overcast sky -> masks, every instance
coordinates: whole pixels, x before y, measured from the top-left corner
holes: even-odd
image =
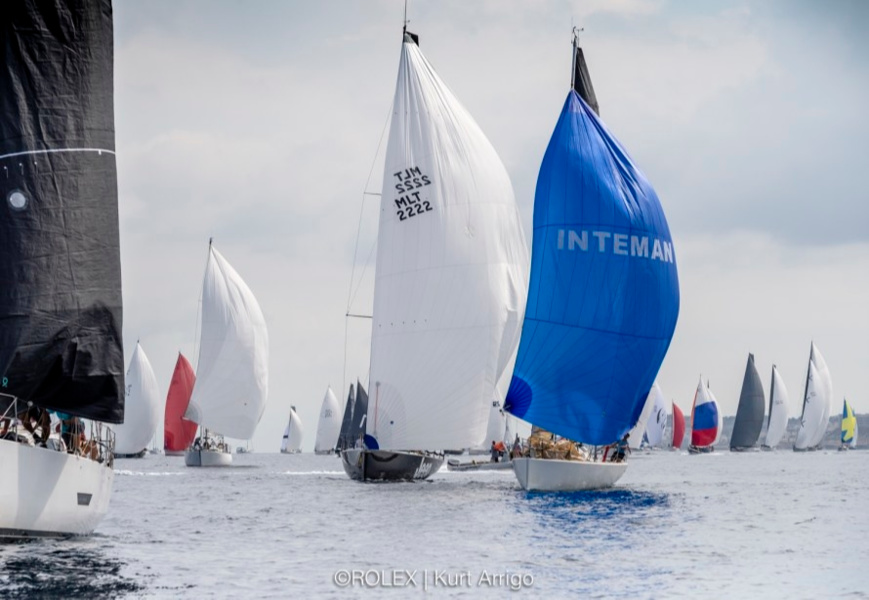
[[[537,170],[570,84],[572,24],[585,27],[581,39],[604,120],[655,186],[669,221],[678,261],[682,304],[675,336],[657,380],[666,396],[689,413],[699,375],[707,376],[725,414],[735,414],[748,352],[753,352],[767,393],[772,363],[778,365],[790,392],[791,416],[799,416],[810,343],[816,341],[833,376],[835,415],[846,396],[858,412],[869,412],[869,195],[864,184],[869,166],[869,35],[869,2],[847,1],[480,0],[410,1],[409,28],[420,35],[421,50],[489,136],[511,176],[529,237]],[[292,403],[305,425],[304,451],[313,448],[318,411],[328,384],[343,403],[351,380],[367,380],[369,321],[345,321],[352,275],[356,282],[351,311],[370,314],[377,204],[362,192],[380,192],[382,138],[393,96],[401,44],[402,0],[315,1],[115,0],[115,101],[124,296],[124,333],[127,358],[139,338],[165,394],[179,349],[194,363],[199,296],[209,237],[256,294],[267,320],[271,345],[270,400],[252,444],[257,451],[277,451]]]

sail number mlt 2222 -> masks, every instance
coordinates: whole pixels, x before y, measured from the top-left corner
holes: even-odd
[[[402,221],[412,217],[432,210],[430,201],[421,199],[418,189],[432,184],[429,177],[421,172],[420,167],[411,167],[393,174],[396,179],[395,190],[402,195],[394,200],[399,218]]]

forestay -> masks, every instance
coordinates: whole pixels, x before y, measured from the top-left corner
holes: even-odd
[[[367,432],[381,449],[437,450],[473,447],[482,442],[496,385],[517,343],[526,294],[528,253],[510,180],[500,159],[485,135],[407,35],[402,48],[384,171],[376,266]]]
[[[241,277],[214,247],[210,244],[202,292],[202,320],[200,338],[200,348],[195,385],[185,418],[221,434],[240,439],[251,439],[264,410],[268,388],[268,335],[265,320],[256,298]]]

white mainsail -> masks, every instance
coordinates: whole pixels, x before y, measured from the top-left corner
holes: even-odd
[[[772,368],[772,380],[770,388],[770,411],[768,421],[768,426],[764,445],[773,448],[777,446],[781,440],[787,428],[788,418],[788,393],[784,382],[775,365]]]
[[[646,425],[653,408],[654,402],[654,395],[651,389],[646,398],[640,416],[634,426],[629,432],[628,442],[631,449],[637,449],[641,446],[646,429]]]
[[[342,415],[338,400],[329,386],[322,402],[318,423],[315,441],[314,450],[319,453],[332,451],[336,448],[342,420]]]
[[[434,451],[474,447],[482,442],[496,385],[517,346],[527,293],[528,252],[509,176],[488,139],[429,64],[410,37],[404,37],[385,164],[377,250],[367,433],[375,438],[381,449]]]
[[[115,433],[115,454],[136,454],[147,448],[157,428],[162,416],[162,398],[155,373],[141,345],[137,341],[126,376],[124,423],[111,426]]]
[[[808,375],[800,426],[794,445],[794,450],[804,450],[812,446],[814,441],[818,436],[818,431],[821,427],[821,418],[824,412],[825,393],[826,389],[814,362],[809,360]]]
[[[820,423],[814,437],[808,447],[816,447],[820,445],[827,430],[832,411],[833,399],[833,389],[831,376],[825,360],[816,345],[812,342],[810,357],[814,363],[818,371],[818,375],[822,383],[823,399],[821,403],[823,410],[820,416]]]
[[[301,421],[296,411],[295,406],[291,406],[289,421],[284,432],[281,445],[281,452],[288,453],[300,452],[303,434]]]
[[[199,356],[195,383],[185,418],[223,435],[241,439],[251,439],[263,412],[267,400],[268,378],[268,334],[263,314],[254,295],[239,275],[218,251],[210,244],[202,294],[202,319]]]
[[[707,380],[706,390],[711,401],[715,404],[719,417],[719,421],[716,435],[715,439],[712,444],[712,446],[717,445],[720,441],[724,429],[723,424],[723,417],[720,410],[720,404],[709,386],[709,381]]]
[[[647,420],[645,432],[647,441],[650,446],[654,447],[662,445],[663,439],[668,417],[667,404],[661,389],[655,381],[650,394],[653,398],[652,408],[649,416]]]

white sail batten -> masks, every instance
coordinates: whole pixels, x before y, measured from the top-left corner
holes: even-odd
[[[527,291],[528,251],[508,174],[490,142],[408,37],[402,50],[385,165],[377,250],[367,433],[373,436],[381,449],[410,450],[437,450],[473,447],[482,443],[497,383],[518,344]]]
[[[772,367],[772,382],[770,396],[770,413],[767,431],[765,441],[765,445],[772,448],[777,446],[786,432],[788,420],[788,393],[783,380],[776,367]]]
[[[265,320],[256,298],[237,272],[212,245],[210,249],[202,291],[202,321],[200,337],[200,349],[195,383],[185,417],[207,428],[224,435],[240,439],[251,439],[265,407],[268,388],[268,335]]]
[[[336,448],[340,431],[342,419],[341,409],[338,401],[330,386],[328,387],[321,405],[314,448],[315,452],[325,452],[330,451]]]
[[[115,453],[120,454],[136,454],[147,448],[162,418],[162,398],[155,373],[141,345],[137,341],[126,376],[124,424],[111,426],[115,433]]]

